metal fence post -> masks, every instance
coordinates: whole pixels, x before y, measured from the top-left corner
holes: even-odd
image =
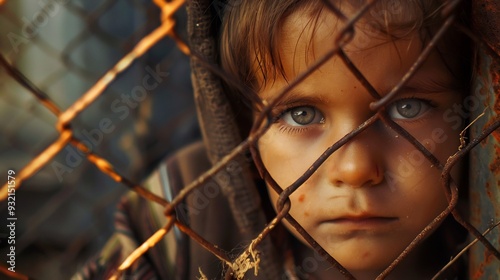
[[[477,73],[474,83],[474,94],[469,104],[478,116],[485,109],[485,116],[481,117],[474,125],[471,131],[471,138],[476,137],[490,121],[500,116],[500,0],[473,1],[473,21],[487,47],[479,49],[477,65]],[[477,228],[482,231],[500,220],[500,133],[498,129],[470,153],[470,188],[471,222]],[[481,245],[477,244],[471,249],[469,266],[470,270],[469,275],[470,279],[500,279],[500,262]],[[500,231],[498,227],[486,236],[496,248],[500,248]],[[473,101],[480,106],[474,105]]]

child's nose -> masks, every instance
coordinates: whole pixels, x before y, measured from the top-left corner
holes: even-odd
[[[382,157],[384,148],[382,143],[377,143],[376,137],[369,132],[370,128],[358,135],[333,154],[328,161],[328,170],[326,171],[329,177],[330,183],[336,186],[362,187],[380,184],[384,178],[383,158]]]

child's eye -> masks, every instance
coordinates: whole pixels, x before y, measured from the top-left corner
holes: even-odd
[[[324,118],[320,111],[314,107],[308,106],[300,106],[289,109],[282,114],[280,118],[287,124],[291,126],[304,126],[319,123],[324,123]]]
[[[429,101],[421,99],[411,98],[406,99],[402,99],[397,101],[388,106],[388,113],[391,118],[396,119],[412,119],[416,118],[420,116],[427,111],[430,107]]]

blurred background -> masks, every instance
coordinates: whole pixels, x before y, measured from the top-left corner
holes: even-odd
[[[0,6],[0,54],[44,93],[63,111],[80,97],[142,38],[160,24],[160,10],[149,0],[6,0]],[[71,124],[77,138],[84,141],[92,151],[108,160],[122,176],[138,183],[164,158],[174,150],[199,138],[199,134],[192,97],[188,58],[179,51],[172,39],[166,38],[156,45],[113,82],[103,95],[82,112]],[[68,145],[46,166],[23,184],[16,194],[16,271],[37,279],[68,279],[91,256],[99,250],[113,230],[112,218],[116,203],[128,188],[113,181],[77,152],[75,147]],[[6,178],[9,169],[19,172],[25,165],[58,138],[55,115],[44,106],[24,87],[9,75],[4,67],[0,67],[0,174]],[[177,13],[177,32],[185,37],[185,10]],[[1,227],[0,255],[5,257],[7,228]],[[5,222],[7,214],[7,203],[3,200],[0,204],[0,219]]]

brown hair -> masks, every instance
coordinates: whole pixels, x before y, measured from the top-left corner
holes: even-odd
[[[279,51],[279,35],[284,19],[296,11],[301,10],[310,17],[310,21],[304,28],[313,28],[313,35],[318,23],[317,21],[322,12],[329,12],[324,1],[316,0],[282,0],[278,1],[260,0],[245,1],[241,0],[229,0],[224,11],[220,41],[220,63],[224,71],[234,77],[237,83],[245,89],[244,93],[228,84],[224,85],[229,97],[237,107],[245,106],[248,110],[259,101],[257,93],[262,85],[273,81],[279,74],[286,79]],[[429,0],[380,0],[355,24],[356,32],[367,32],[374,36],[386,36],[390,39],[395,40],[403,37],[415,31],[419,32],[423,42],[428,41],[444,20],[441,14],[445,5],[446,1]],[[364,0],[353,0],[347,1],[331,0],[330,3],[347,16],[353,16],[348,12],[356,11],[368,1]],[[465,76],[469,76],[469,69],[463,73],[453,73],[461,82]],[[468,57],[461,53],[452,57]],[[246,122],[250,121],[248,112],[245,118]],[[459,67],[461,71],[471,67]],[[456,36],[448,36],[445,41]],[[464,47],[464,52],[469,52],[468,48]],[[449,61],[448,66],[456,63]],[[449,67],[451,71],[458,67]],[[438,46],[438,50],[443,48]]]

